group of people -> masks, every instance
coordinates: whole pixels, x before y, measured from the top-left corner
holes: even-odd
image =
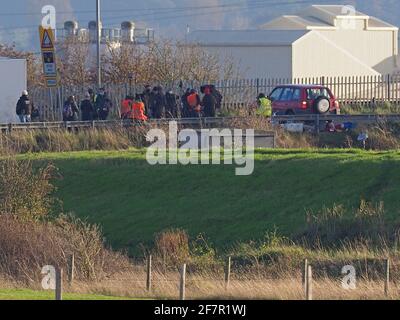
[[[79,121],[79,117],[83,121],[103,120],[101,121],[107,120],[108,117],[113,105],[111,99],[109,98],[105,88],[100,88],[98,94],[95,94],[93,90],[89,89],[85,94],[84,100],[80,104],[79,108],[75,96],[70,96],[65,102],[63,108],[63,121]]]
[[[107,120],[107,119],[112,108],[112,102],[109,98],[105,89],[101,88],[96,95],[92,89],[88,90],[83,101],[78,105],[76,97],[72,95],[67,98],[63,105],[62,113],[63,121],[78,121],[81,119],[82,121]],[[16,105],[16,113],[19,118],[21,123],[26,123],[40,120],[39,108],[35,107],[29,95],[28,91],[24,90]]]
[[[165,92],[161,86],[157,86],[153,88],[147,84],[142,94],[136,94],[134,97],[129,95],[122,101],[121,108],[121,119],[131,119],[141,121],[145,121],[149,119],[176,118],[180,117],[185,118],[210,117],[215,117],[217,110],[221,108],[223,98],[220,92],[212,85],[208,85],[201,87],[202,98],[197,90],[188,88],[184,94],[180,96],[171,90]]]

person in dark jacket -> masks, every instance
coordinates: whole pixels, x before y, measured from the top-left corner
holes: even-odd
[[[96,99],[96,95],[93,89],[89,88],[87,93],[89,94],[90,100],[93,106],[95,105]]]
[[[157,91],[157,87],[154,87],[151,91],[149,97],[149,115],[151,118],[155,118],[156,110],[156,101]]]
[[[211,88],[205,88],[204,92],[205,96],[203,98],[202,103],[204,115],[206,117],[215,117],[216,113],[216,109],[217,101],[214,95],[212,94],[211,89]]]
[[[156,88],[156,91],[154,96],[153,107],[153,117],[156,119],[160,119],[165,117],[165,113],[167,104],[165,95],[161,86],[160,86]]]
[[[16,109],[16,113],[20,119],[21,123],[31,122],[31,116],[33,108],[33,104],[29,97],[28,93],[25,89],[22,93],[22,95],[19,99],[17,103]]]
[[[151,105],[150,107],[152,91],[150,85],[146,85],[144,90],[141,96],[141,98],[145,106],[145,111],[147,116],[151,116]]]
[[[85,99],[82,101],[80,106],[81,112],[82,121],[91,121],[93,120],[94,110],[94,106],[92,102],[92,98],[89,92],[85,94]]]
[[[31,120],[33,122],[39,122],[40,120],[40,111],[38,107],[34,106],[32,107]]]
[[[112,103],[110,99],[108,97],[107,93],[104,88],[99,89],[99,93],[96,98],[95,107],[95,112],[96,118],[103,121],[107,119],[112,107]]]
[[[216,101],[216,109],[219,110],[222,108],[223,94],[222,96],[221,92],[213,85],[210,86],[211,92],[211,94],[215,97]]]
[[[215,105],[216,110],[220,110],[222,106],[223,97],[221,93],[216,87],[215,85],[205,85],[201,87],[201,93],[205,94],[205,92],[208,88],[210,90],[216,101],[216,107]]]
[[[178,95],[177,95],[171,90],[166,93],[166,101],[167,105],[166,110],[166,114],[167,118],[178,118],[179,100],[180,100]]]
[[[79,110],[74,96],[70,96],[65,102],[64,104],[63,113],[63,121],[67,122],[74,121],[78,121],[79,117]]]

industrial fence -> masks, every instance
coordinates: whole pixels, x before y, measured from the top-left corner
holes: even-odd
[[[334,77],[286,78],[233,79],[217,81],[213,83],[224,97],[222,106],[223,110],[230,112],[242,108],[247,108],[254,103],[258,94],[263,93],[267,95],[277,86],[286,84],[323,85],[330,88],[341,104],[375,105],[381,103],[393,103],[398,104],[400,100],[400,75],[388,75],[384,76],[368,76]],[[94,86],[88,85],[84,86],[65,86],[50,89],[30,88],[32,99],[39,108],[41,115],[41,120],[48,121],[57,121],[62,119],[62,106],[68,96],[73,95],[77,97],[78,102],[82,99],[89,88]],[[127,84],[109,84],[105,87],[114,106],[111,117],[118,118],[120,104],[127,94],[143,93],[144,85]],[[181,96],[187,88],[199,89],[204,84],[196,81],[183,81],[185,82],[166,83],[162,84],[166,90],[170,90]]]

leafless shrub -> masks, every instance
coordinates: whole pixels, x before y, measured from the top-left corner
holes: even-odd
[[[367,147],[373,150],[395,150],[400,148],[399,131],[392,125],[386,122],[381,122],[369,128],[362,129],[363,131],[367,131],[369,137],[367,143]]]
[[[183,264],[188,262],[190,256],[189,241],[189,237],[187,233],[183,230],[176,229],[173,229],[162,232],[156,236],[155,245],[155,251],[157,256],[162,259],[166,266],[179,266]]]
[[[55,188],[51,183],[55,170],[54,166],[50,164],[37,170],[33,170],[32,163],[28,161],[18,161],[14,158],[8,158],[0,162],[0,214],[5,214],[17,217],[23,220],[28,220],[37,221],[47,217],[50,213],[55,201],[51,195]]]
[[[46,265],[52,265],[68,270],[69,257],[74,253],[77,279],[86,280],[101,279],[105,277],[122,271],[129,267],[129,261],[124,255],[109,251],[105,248],[102,236],[98,227],[67,216],[62,216],[53,221],[39,223],[32,221],[22,221],[12,216],[1,215],[0,220],[0,271],[2,275],[17,281],[32,282],[38,282],[41,277],[41,269]]]

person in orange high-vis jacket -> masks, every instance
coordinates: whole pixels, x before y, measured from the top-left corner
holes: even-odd
[[[131,119],[132,117],[132,110],[133,98],[130,96],[128,96],[122,101],[121,106],[121,118],[124,119]]]
[[[133,119],[139,121],[147,121],[148,119],[148,118],[145,114],[145,105],[142,101],[140,97],[141,96],[136,96],[136,98],[133,104]]]
[[[195,118],[201,116],[201,100],[197,92],[198,91],[194,89],[190,91],[190,95],[187,97],[187,101],[190,109],[191,117]]]

